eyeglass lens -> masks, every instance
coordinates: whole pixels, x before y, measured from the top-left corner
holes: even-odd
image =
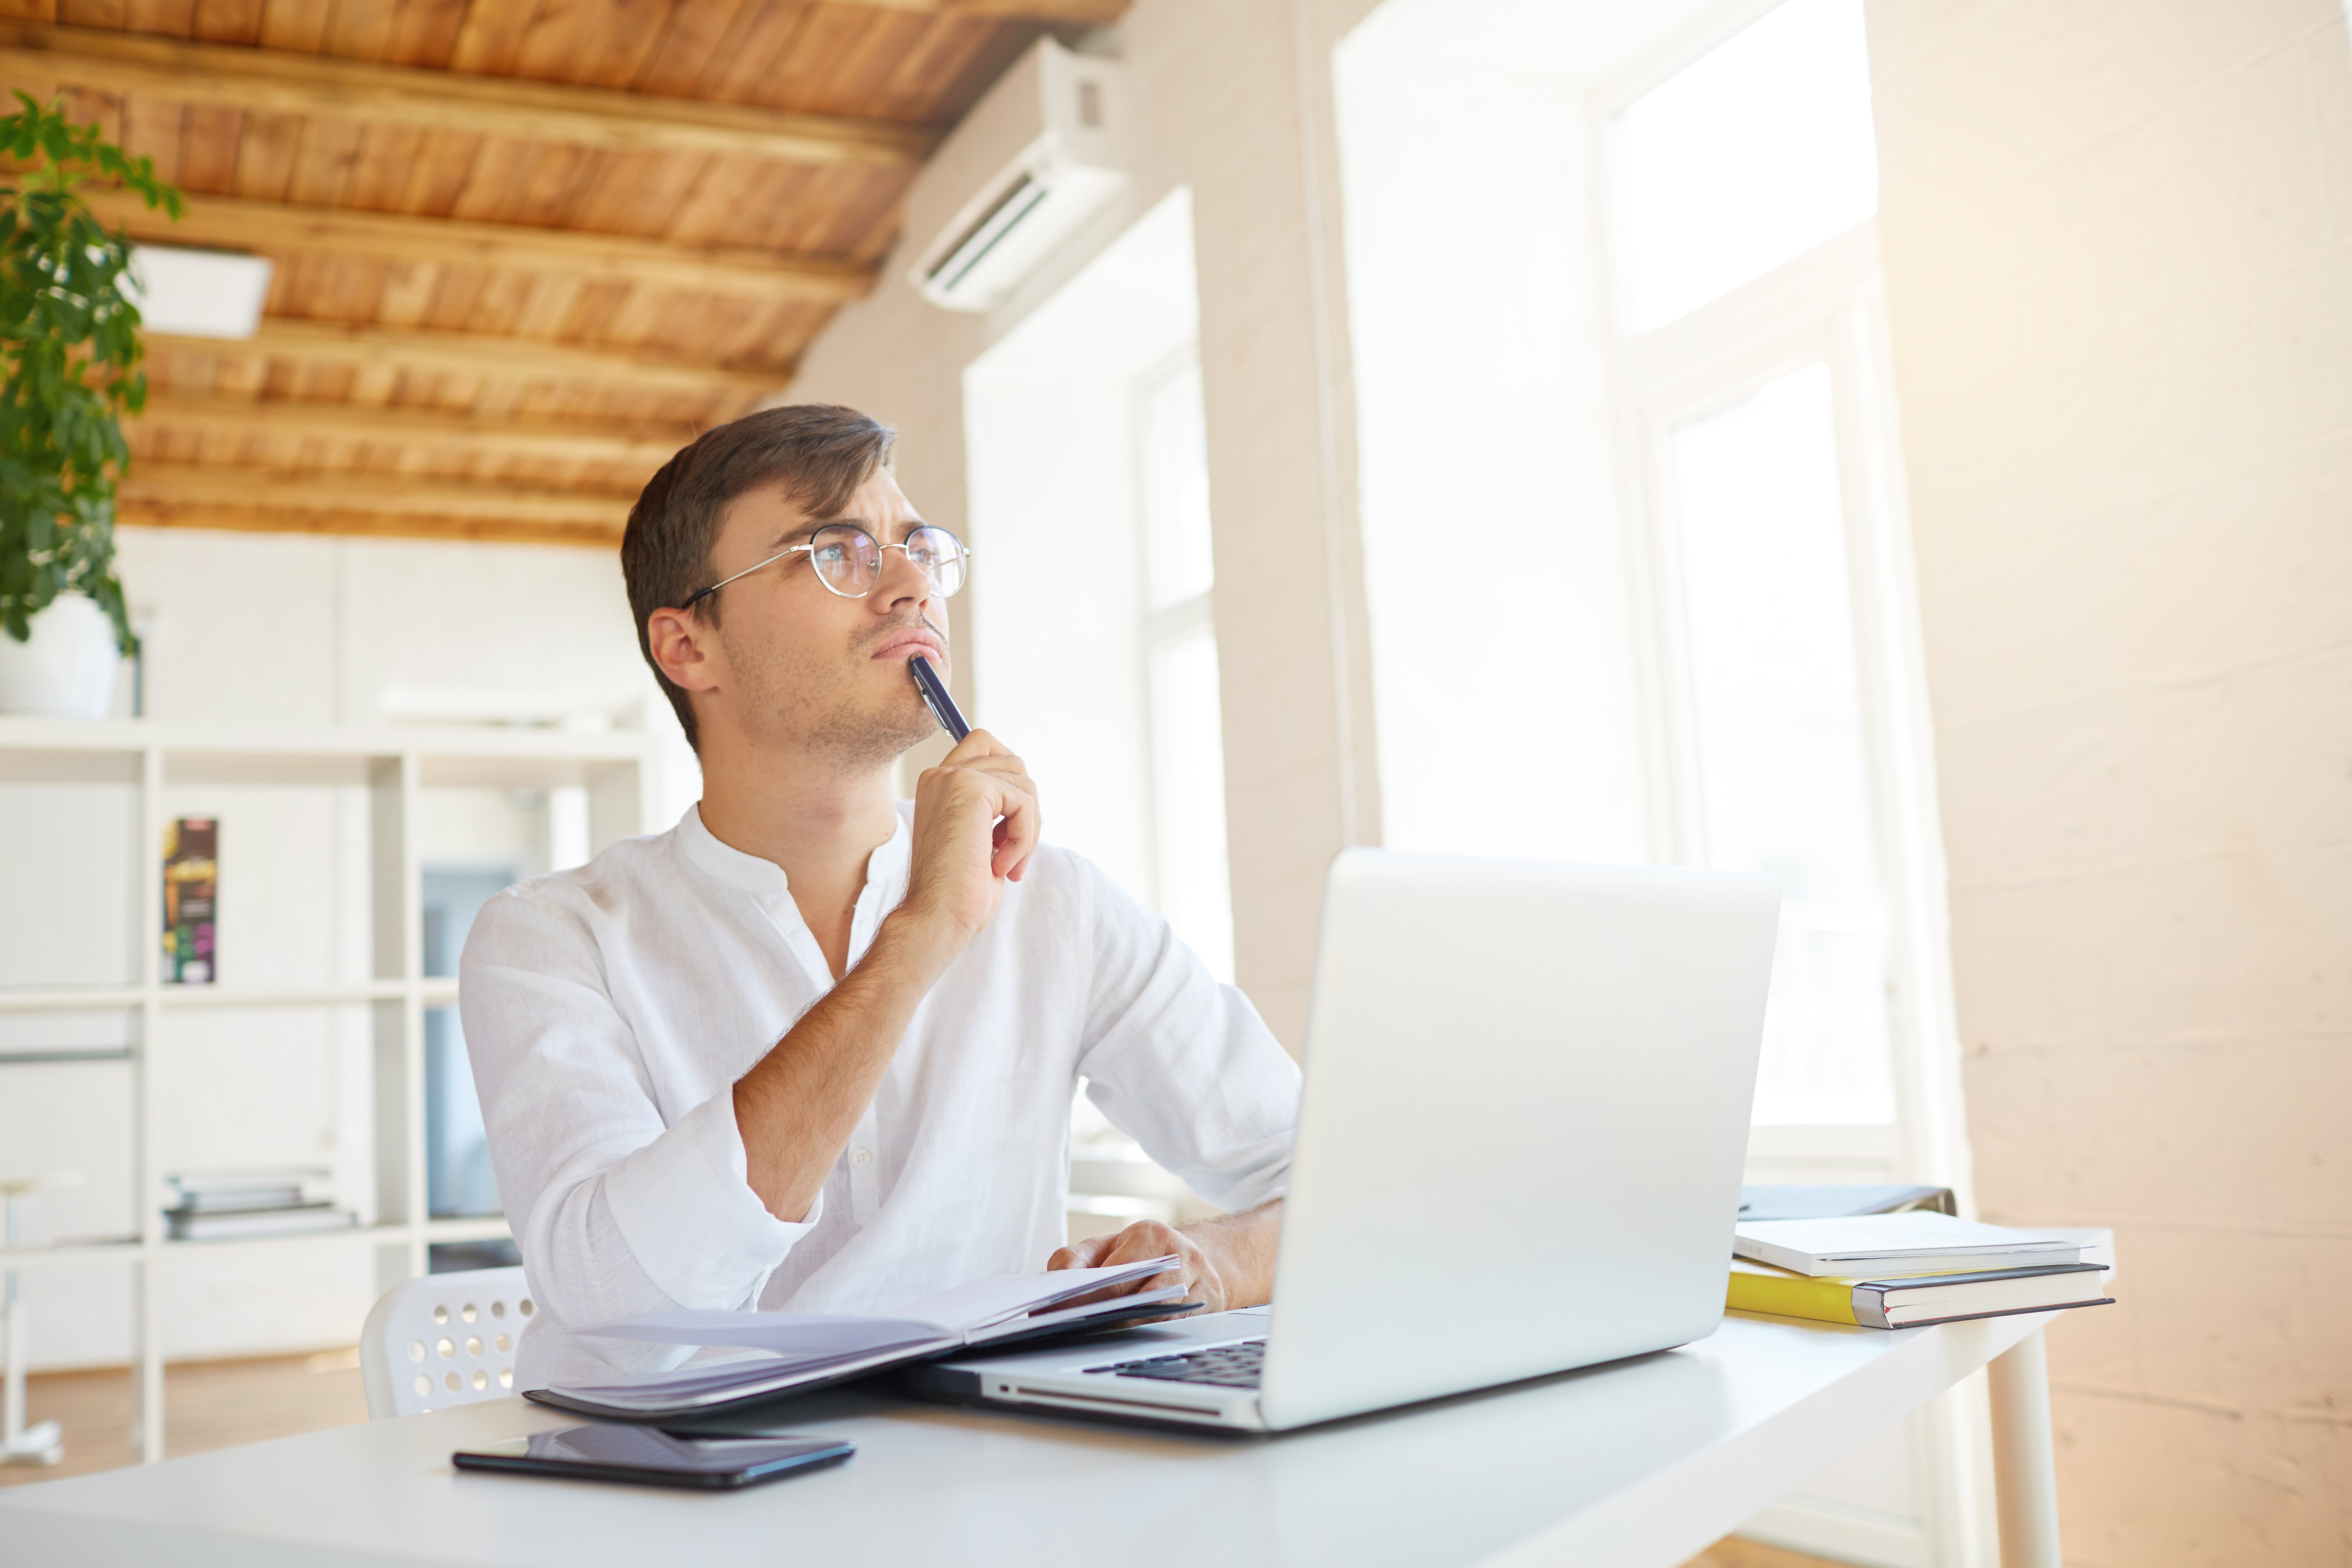
[[[811,561],[826,587],[843,596],[861,597],[872,590],[878,577],[884,547],[864,530],[849,524],[835,524],[820,530],[811,538]],[[926,526],[912,531],[901,545],[909,560],[926,574],[934,591],[942,597],[955,594],[963,584],[967,559],[960,541],[946,530]]]

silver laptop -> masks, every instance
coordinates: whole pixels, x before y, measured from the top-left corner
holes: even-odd
[[[1721,1320],[1778,914],[1778,892],[1761,877],[1696,871],[1462,858],[1353,849],[1340,855],[1328,874],[1305,1063],[1306,1087],[1272,1306],[1181,1321],[1061,1349],[952,1359],[910,1371],[916,1390],[938,1396],[1258,1431],[1276,1431],[1668,1348],[1706,1337]]]

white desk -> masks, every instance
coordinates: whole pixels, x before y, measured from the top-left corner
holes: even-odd
[[[2005,1562],[2009,1568],[2058,1568],[2038,1314],[1887,1332],[1736,1315],[1698,1346],[1269,1439],[1197,1435],[826,1393],[790,1405],[785,1427],[851,1436],[860,1451],[845,1466],[728,1495],[455,1473],[449,1451],[574,1420],[515,1398],[0,1491],[0,1566],[100,1565],[546,1564],[552,1568],[686,1563],[1103,1565],[1391,1564],[1576,1564],[1580,1568],[1670,1568],[1992,1358],[2002,1405]]]

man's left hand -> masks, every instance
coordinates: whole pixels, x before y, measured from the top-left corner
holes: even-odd
[[[1107,1289],[1087,1299],[1097,1300],[1157,1289],[1181,1283],[1185,1288],[1185,1301],[1202,1301],[1209,1311],[1223,1310],[1229,1305],[1224,1279],[1206,1251],[1186,1232],[1158,1221],[1139,1221],[1112,1236],[1087,1239],[1055,1251],[1047,1264],[1048,1270],[1112,1266],[1142,1261],[1173,1254],[1180,1258],[1180,1268]]]
[[[1113,1236],[1088,1239],[1055,1251],[1047,1264],[1048,1270],[1117,1265],[1173,1255],[1179,1258],[1179,1268],[1099,1291],[1090,1300],[1182,1284],[1186,1301],[1199,1301],[1210,1312],[1261,1304],[1270,1300],[1283,1201],[1276,1199],[1247,1212],[1175,1227],[1157,1221],[1138,1221]]]

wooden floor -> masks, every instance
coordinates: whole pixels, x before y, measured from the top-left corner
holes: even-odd
[[[167,1449],[173,1457],[364,1421],[366,1411],[357,1349],[299,1356],[179,1363],[168,1368],[166,1387]],[[28,1420],[59,1419],[64,1423],[67,1452],[63,1463],[52,1468],[0,1466],[0,1485],[19,1484],[129,1465],[135,1456],[130,1432],[132,1406],[129,1376],[121,1370],[37,1374],[28,1379]],[[1689,1562],[1684,1568],[1839,1568],[1822,1560],[1729,1536]]]
[[[174,1457],[364,1421],[367,1415],[357,1350],[353,1349],[310,1355],[178,1363],[166,1369],[166,1451]],[[57,1467],[0,1466],[0,1485],[20,1484],[123,1466],[134,1461],[131,1385],[126,1371],[113,1370],[35,1374],[27,1379],[27,1417],[31,1424],[56,1417],[64,1423],[66,1455]]]

